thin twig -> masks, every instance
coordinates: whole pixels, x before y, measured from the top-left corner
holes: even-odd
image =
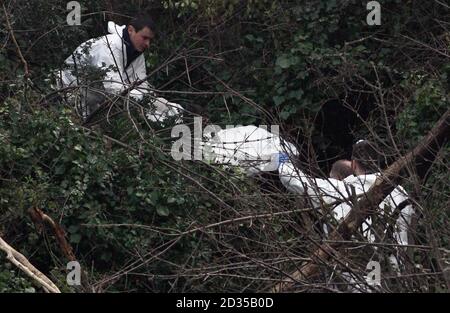
[[[6,8],[4,3],[2,3],[4,13],[5,13],[6,26],[8,31],[10,34],[17,51],[17,53],[24,67],[24,77],[27,78],[30,76],[28,64],[27,62],[24,58],[20,48],[14,35],[14,32],[11,26]]]

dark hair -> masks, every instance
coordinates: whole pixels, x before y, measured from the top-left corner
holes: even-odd
[[[352,159],[358,162],[361,167],[367,172],[378,172],[380,169],[380,154],[374,143],[367,140],[361,140],[353,145],[352,154]]]
[[[153,20],[150,16],[143,14],[134,17],[128,24],[128,25],[132,25],[134,27],[136,32],[137,32],[144,28],[144,27],[148,27],[154,34],[156,32],[155,28],[155,24]]]
[[[346,160],[339,160],[335,162],[334,162],[331,169],[330,173],[330,177],[335,179],[342,180],[347,177],[353,174],[353,171],[351,166],[350,161]]]

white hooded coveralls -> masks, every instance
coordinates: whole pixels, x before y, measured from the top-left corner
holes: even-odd
[[[351,199],[355,196],[359,198],[365,194],[375,182],[380,173],[371,174],[356,176],[351,175],[342,181],[331,178],[327,179],[313,178],[305,174],[300,170],[294,167],[292,163],[288,162],[280,164],[279,171],[280,179],[283,185],[290,191],[295,193],[308,195],[314,206],[319,207],[321,203],[330,204],[338,200],[343,201],[334,207],[332,212],[337,221],[341,221],[347,216],[351,209],[351,202],[345,199]],[[408,229],[413,213],[413,208],[411,204],[407,204],[401,211],[395,225],[394,237],[398,244],[403,245],[408,245]],[[402,186],[397,186],[379,205],[381,215],[384,212],[392,213],[394,209],[409,199],[408,195]],[[374,242],[374,236],[367,231],[371,223],[371,220],[366,220],[363,225],[363,230],[370,242]]]
[[[60,73],[60,81],[63,87],[78,86],[79,79],[76,75],[77,71],[87,66],[91,66],[105,71],[105,75],[103,79],[103,86],[107,93],[119,94],[135,82],[147,78],[144,54],[141,54],[126,67],[127,59],[126,46],[122,37],[123,31],[126,26],[120,26],[111,21],[108,24],[108,30],[109,34],[96,38],[91,39],[81,44],[65,61],[65,67]],[[181,108],[178,104],[172,103],[163,98],[156,98],[154,104],[156,108],[156,113],[147,115],[147,117],[154,121],[161,121],[167,116],[178,115]],[[135,87],[129,92],[130,96],[136,100],[141,100],[144,94],[148,93],[150,87],[147,81],[143,81],[140,85]]]

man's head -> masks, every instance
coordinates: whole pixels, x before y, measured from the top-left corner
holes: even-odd
[[[329,176],[332,178],[339,180],[342,180],[349,176],[353,174],[352,166],[352,162],[349,160],[342,159],[337,161],[333,163]]]
[[[131,42],[137,51],[142,52],[148,48],[151,42],[155,36],[155,25],[152,19],[148,16],[144,15],[140,15],[132,19],[129,23],[127,27]]]
[[[375,145],[371,142],[367,140],[361,140],[353,145],[352,156],[352,168],[356,176],[365,174],[378,172],[380,169],[380,154],[377,149]]]

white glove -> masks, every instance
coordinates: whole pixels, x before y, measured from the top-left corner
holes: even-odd
[[[179,104],[170,102],[163,98],[160,97],[155,99],[151,104],[155,107],[146,113],[146,117],[150,120],[154,122],[163,122],[168,118],[174,116],[181,116],[176,121],[176,123],[180,123],[182,121],[181,117],[183,108]]]

